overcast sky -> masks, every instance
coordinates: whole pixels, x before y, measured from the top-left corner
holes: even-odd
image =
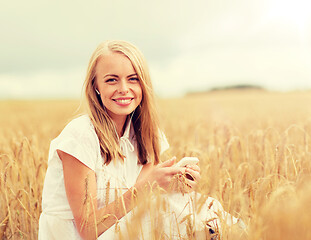
[[[147,58],[154,86],[157,94],[164,97],[173,97],[189,91],[201,90],[235,84],[255,84],[274,90],[284,91],[311,88],[311,0],[303,0],[161,0],[156,1],[142,0],[119,0],[83,1],[75,0],[59,1],[38,0],[18,1],[2,1],[0,12],[0,27],[1,31],[0,46],[0,98],[50,98],[59,97],[64,98],[79,97],[89,58],[98,44],[107,39],[120,39],[130,41],[140,48]]]

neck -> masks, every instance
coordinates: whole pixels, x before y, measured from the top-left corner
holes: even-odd
[[[125,125],[127,118],[127,116],[126,116],[123,118],[113,119],[113,121],[115,125],[117,133],[119,137],[122,137],[125,129]]]

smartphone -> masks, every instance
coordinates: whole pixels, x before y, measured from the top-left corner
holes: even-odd
[[[185,157],[183,158],[178,162],[175,164],[180,167],[185,167],[187,165],[197,164],[199,161],[200,160],[196,157]]]

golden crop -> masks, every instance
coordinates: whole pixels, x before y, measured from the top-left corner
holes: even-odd
[[[227,239],[311,239],[311,97],[310,92],[284,93],[277,93],[261,91],[226,91],[190,96],[178,99],[162,99],[158,101],[163,127],[171,146],[165,157],[175,156],[179,159],[184,156],[197,156],[200,160],[201,174],[202,178],[198,191],[218,199],[226,210],[235,216],[241,217],[248,226],[246,232],[233,228],[224,228],[222,238]],[[0,101],[0,239],[37,239],[38,221],[41,209],[41,197],[50,141],[57,136],[66,124],[76,115],[79,101],[60,100],[42,101]]]

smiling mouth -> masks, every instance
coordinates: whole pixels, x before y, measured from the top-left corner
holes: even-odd
[[[123,98],[119,98],[121,99],[114,99],[112,100],[120,104],[128,104],[135,98],[125,98],[127,99]]]

